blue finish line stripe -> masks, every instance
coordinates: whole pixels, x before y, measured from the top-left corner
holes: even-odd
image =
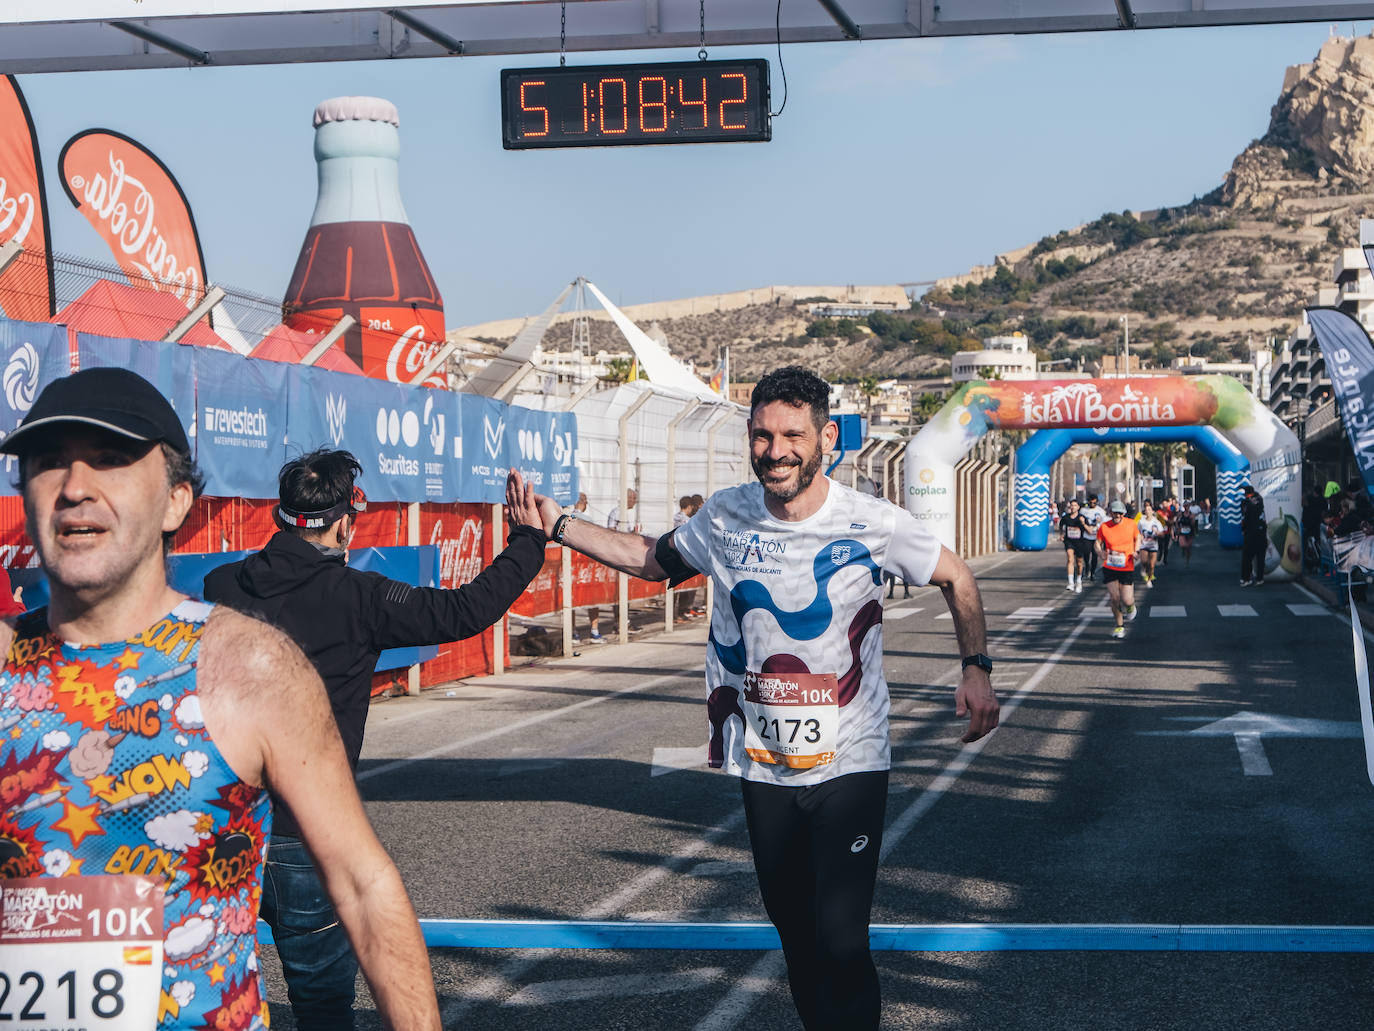
[[[966,952],[1001,951],[1117,951],[1374,953],[1374,926],[1309,926],[1126,924],[950,924],[946,925],[871,925],[870,940],[873,951]],[[420,920],[426,945],[433,948],[588,949],[622,950],[663,949],[694,951],[776,950],[780,947],[775,929],[768,923],[734,923],[454,920]],[[271,943],[270,929],[259,921],[259,942]]]

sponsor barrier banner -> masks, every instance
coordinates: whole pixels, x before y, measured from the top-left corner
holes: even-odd
[[[0,320],[0,352],[4,357],[2,378],[3,396],[0,400],[0,439],[13,430],[30,410],[39,393],[52,380],[68,373],[70,367],[69,346],[65,328],[44,323],[29,323]],[[0,456],[0,494],[14,495],[13,483],[18,473],[17,460],[11,456]]]
[[[82,333],[77,335],[79,368],[120,367],[133,371],[155,385],[170,402],[181,420],[190,440],[195,416],[195,382],[191,348],[125,338],[107,337]]]
[[[143,283],[155,290],[171,293],[190,308],[201,299],[205,286],[204,258],[189,205],[177,181],[159,159],[137,142],[110,130],[94,129],[79,133],[67,141],[58,159],[62,182],[69,199],[105,241],[131,283]]]
[[[514,461],[540,492],[566,504],[575,498],[578,484],[575,457],[578,435],[575,415],[518,408],[488,398],[397,384],[314,368],[253,359],[197,347],[77,334],[79,367],[117,366],[134,370],[161,389],[181,418],[206,478],[205,493],[211,497],[275,498],[277,472],[285,458],[324,446],[350,450],[364,466],[360,485],[375,502],[503,502],[507,470]],[[0,406],[0,434],[18,425],[42,387],[71,368],[65,327],[0,320],[0,343],[4,356],[4,404]],[[12,470],[0,493],[11,493]]]
[[[0,76],[0,244],[15,242],[24,247],[25,253],[0,275],[0,314],[12,319],[44,322],[54,314],[54,291],[48,211],[41,173],[40,152],[31,117],[22,93],[12,75]]]
[[[507,448],[507,465],[518,470],[527,483],[533,483],[537,492],[552,497],[561,504],[570,505],[577,499],[577,472],[574,459],[576,444],[576,422],[571,413],[535,411],[511,406],[506,413],[505,439]]]
[[[274,362],[246,360],[240,356],[205,348],[192,349],[195,390],[195,415],[192,426],[193,444],[199,465],[207,480],[216,484],[218,494],[251,496],[262,489],[264,469],[276,471],[286,459],[285,442],[287,429],[289,366]]]
[[[465,488],[454,453],[453,433],[459,422],[458,395],[303,367],[292,366],[286,444],[293,453],[325,446],[343,448],[353,453],[363,465],[361,484],[370,498],[386,501],[434,501],[485,500],[461,496]]]

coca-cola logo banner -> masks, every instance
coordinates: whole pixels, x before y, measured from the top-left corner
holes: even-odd
[[[195,223],[187,200],[175,178],[155,156],[133,140],[109,130],[95,129],[77,134],[66,143],[58,160],[66,195],[108,245],[116,261],[132,283],[174,295],[190,309],[202,298],[205,286],[204,262]]]
[[[53,315],[53,281],[47,212],[37,140],[30,115],[21,91],[12,76],[0,76],[0,244],[14,242],[23,247],[26,254],[0,274],[0,313],[10,318],[31,321],[45,321]]]

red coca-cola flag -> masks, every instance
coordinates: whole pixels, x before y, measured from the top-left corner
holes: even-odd
[[[11,75],[0,76],[0,245],[14,240],[24,248],[24,253],[12,262],[0,276],[0,309],[6,317],[26,321],[48,321],[55,311],[49,224],[38,143],[29,110],[17,83]]]
[[[191,209],[177,181],[159,159],[134,140],[107,129],[91,129],[73,136],[65,145],[58,160],[64,188],[72,202],[107,243],[130,282],[174,295],[190,309],[201,299],[205,289],[204,259]]]

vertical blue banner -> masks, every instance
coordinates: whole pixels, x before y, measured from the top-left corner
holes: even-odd
[[[547,412],[511,406],[506,413],[506,440],[508,461],[537,492],[552,497],[561,504],[570,504],[577,498],[577,471],[575,461],[576,437],[576,420],[570,413]]]
[[[197,462],[217,495],[270,498],[276,494],[275,475],[284,460],[284,442],[287,430],[289,366],[282,363],[248,359],[235,354],[199,347],[189,349],[195,374],[196,405],[192,439]]]
[[[578,444],[577,419],[573,412],[547,412],[543,415],[548,421],[549,445],[546,450],[546,456],[550,464],[550,490],[544,491],[562,505],[569,506],[575,503],[580,489],[579,476],[576,460],[576,452]]]
[[[38,395],[50,382],[67,374],[70,368],[68,337],[65,327],[48,324],[0,320],[0,353],[4,356],[3,377],[3,395],[0,399],[0,439],[16,428],[29,411]],[[15,493],[11,485],[18,475],[17,459],[10,456],[0,456],[0,494],[11,495]]]
[[[464,501],[498,503],[504,500],[506,479],[509,467],[508,437],[512,436],[508,422],[508,406],[501,402],[474,395],[464,395],[461,407],[462,446],[461,451],[464,478]]]
[[[1307,308],[1306,314],[1326,364],[1342,423],[1367,490],[1374,497],[1374,345],[1362,324],[1346,312],[1332,308]]]
[[[120,367],[131,370],[155,385],[168,400],[180,419],[188,437],[192,436],[195,416],[195,389],[193,353],[196,349],[191,346],[102,336],[78,333],[78,356],[80,369],[99,367]]]

